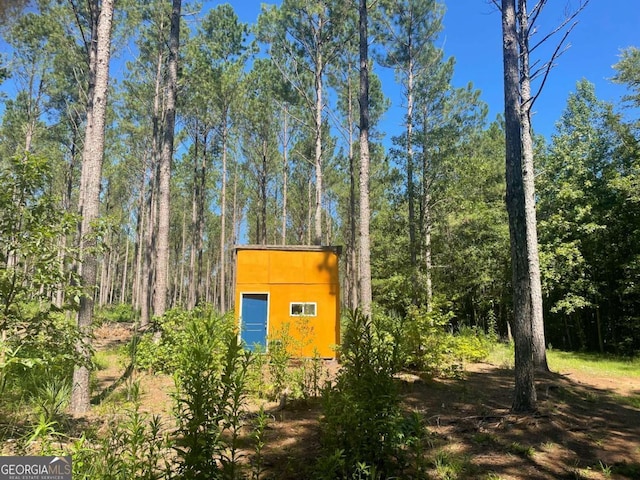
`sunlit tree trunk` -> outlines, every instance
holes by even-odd
[[[168,275],[169,253],[170,188],[171,167],[173,152],[178,74],[178,59],[180,24],[181,0],[173,0],[172,5],[171,24],[169,42],[168,75],[164,129],[162,151],[159,168],[158,211],[158,223],[156,269],[156,282],[154,294],[154,315],[162,316],[166,310]]]
[[[96,49],[90,48],[90,57],[92,93],[88,103],[87,119],[80,185],[80,197],[79,208],[81,216],[80,234],[81,276],[82,285],[86,290],[81,298],[77,321],[80,337],[77,347],[81,363],[74,368],[70,408],[73,414],[78,415],[86,413],[90,406],[90,391],[89,374],[91,331],[97,270],[97,260],[95,251],[96,239],[93,229],[93,223],[98,218],[100,202],[100,187],[102,175],[102,165],[104,154],[105,128],[112,24],[114,9],[114,0],[103,0],[101,6],[95,32],[91,39]]]
[[[282,245],[286,245],[287,221],[287,200],[288,190],[287,192],[288,184],[288,150],[289,146],[288,125],[288,119],[289,115],[288,111],[288,107],[285,106],[283,110],[284,115],[283,126],[283,184],[282,213],[281,211],[282,219],[282,232],[281,241]]]
[[[315,108],[315,203],[314,226],[314,244],[318,245],[322,243],[322,198],[323,192],[322,145],[322,121],[323,99],[323,82],[322,78],[323,64],[323,58],[321,52],[318,50],[316,59],[315,82],[316,99]],[[319,25],[319,29],[323,28]]]
[[[220,232],[220,242],[219,269],[220,273],[219,284],[219,294],[220,310],[222,313],[226,312],[227,305],[226,298],[226,219],[227,200],[226,196],[227,170],[227,157],[228,127],[227,114],[225,111],[222,129],[222,168],[221,191],[220,218],[221,223]]]
[[[360,167],[359,190],[360,197],[359,228],[359,237],[360,303],[364,315],[371,315],[372,292],[371,281],[370,248],[370,219],[369,186],[370,159],[369,150],[369,112],[368,35],[367,0],[360,0],[359,9],[359,37],[360,77],[359,99],[360,105]]]
[[[531,305],[529,268],[526,239],[526,224],[525,197],[522,166],[521,126],[520,121],[519,58],[515,4],[515,0],[502,0],[503,61],[504,67],[505,120],[507,205],[511,245],[513,295],[514,309],[513,332],[515,343],[515,389],[512,409],[516,412],[533,411],[536,406],[532,341]]]
[[[531,298],[531,308],[533,343],[533,359],[535,368],[545,371],[549,370],[546,357],[542,294],[537,231],[536,213],[534,157],[531,124],[531,94],[529,54],[529,31],[527,5],[526,0],[519,0],[518,17],[520,25],[519,37],[520,59],[520,82],[521,108],[520,112],[523,162],[523,176],[525,200],[527,243]]]

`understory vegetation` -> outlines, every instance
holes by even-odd
[[[104,423],[96,422],[95,428],[79,425],[64,413],[69,401],[71,372],[67,358],[74,356],[72,344],[61,345],[60,356],[43,358],[11,357],[4,343],[0,368],[3,380],[2,427],[3,454],[73,455],[74,478],[108,479],[155,478],[196,479],[268,478],[261,453],[265,447],[264,434],[271,417],[264,410],[265,401],[278,401],[277,409],[286,409],[289,402],[320,402],[323,413],[319,431],[320,455],[304,474],[310,478],[423,478],[422,451],[430,436],[420,415],[401,408],[397,374],[403,370],[426,371],[431,374],[460,376],[463,362],[487,357],[496,338],[468,329],[453,335],[441,323],[442,313],[415,312],[414,335],[401,335],[404,325],[398,316],[374,315],[372,320],[355,310],[343,318],[343,344],[340,351],[341,366],[336,376],[330,376],[321,358],[291,359],[291,351],[299,347],[291,337],[272,338],[268,353],[245,351],[239,343],[232,315],[219,315],[211,307],[200,307],[192,311],[173,309],[157,322],[156,330],[134,335],[129,342],[116,348],[116,354],[123,372],[121,394],[94,391],[95,408],[104,413]],[[141,408],[140,388],[135,371],[172,376],[174,383],[171,415],[151,415]],[[94,367],[98,370],[111,360],[101,350],[94,355]]]

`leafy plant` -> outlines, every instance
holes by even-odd
[[[244,351],[234,330],[224,326],[230,323],[230,316],[205,315],[201,317],[193,317],[185,324],[182,339],[175,351],[176,373],[175,415],[178,422],[176,446],[180,478],[189,479],[239,478],[241,469],[240,462],[239,435],[243,420],[243,411],[247,389],[248,371],[251,359],[250,352]]]
[[[343,365],[334,385],[327,386],[323,393],[323,418],[321,422],[321,436],[324,454],[318,465],[322,469],[335,468],[334,472],[323,470],[318,474],[328,479],[332,474],[337,478],[349,478],[364,465],[384,476],[392,474],[396,468],[398,458],[401,454],[402,426],[397,389],[393,379],[394,369],[394,345],[391,338],[382,331],[371,318],[365,316],[358,310],[348,315],[341,353]]]

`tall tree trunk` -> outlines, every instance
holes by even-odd
[[[177,302],[180,306],[184,306],[183,301],[184,282],[185,274],[186,242],[187,244],[187,232],[186,209],[183,213],[183,225],[181,239],[181,255],[179,285],[177,300]]]
[[[529,267],[528,259],[524,184],[523,182],[519,77],[519,55],[515,4],[515,0],[502,0],[503,61],[504,70],[505,120],[507,206],[509,221],[513,278],[513,290],[514,312],[513,332],[515,341],[515,389],[512,409],[516,412],[533,411],[536,406],[532,341],[531,306]]]
[[[349,76],[347,76],[347,115],[348,147],[349,171],[349,187],[348,238],[346,252],[346,263],[345,267],[346,273],[346,304],[354,311],[358,306],[358,284],[357,239],[356,185],[356,167],[354,145],[354,106],[353,104],[354,94],[351,81]],[[348,71],[352,71],[352,64],[349,62]]]
[[[422,181],[422,217],[421,221],[423,230],[423,255],[425,283],[424,286],[427,311],[431,312],[433,307],[432,264],[432,237],[431,239],[432,225],[431,194],[431,185],[429,181],[429,173],[430,167],[428,146],[426,141],[427,137],[428,114],[427,107],[423,108],[423,124],[424,128],[423,135]]]
[[[413,124],[413,110],[414,106],[413,89],[414,80],[411,42],[412,38],[410,35],[408,48],[410,59],[409,58],[407,85],[407,104],[406,127],[406,147],[407,169],[407,186],[408,208],[409,246],[411,265],[415,267],[417,260],[416,235],[415,193],[414,176]]]
[[[520,81],[521,109],[520,114],[522,129],[521,128],[523,164],[523,174],[525,201],[527,240],[531,298],[533,343],[533,355],[534,367],[543,371],[549,371],[546,353],[540,267],[539,259],[535,199],[535,177],[533,144],[531,128],[531,96],[529,46],[529,30],[527,6],[526,0],[519,0],[518,18],[520,25],[519,37],[520,57]]]
[[[90,406],[90,392],[89,373],[91,332],[97,269],[97,261],[94,248],[96,241],[92,226],[99,214],[100,196],[100,189],[104,151],[106,110],[108,87],[112,21],[114,10],[114,0],[103,0],[97,24],[96,35],[91,38],[96,50],[90,57],[91,69],[94,75],[93,94],[89,99],[87,120],[80,186],[80,199],[79,208],[82,219],[80,229],[81,281],[86,290],[81,298],[77,321],[80,337],[77,347],[81,363],[74,368],[71,398],[71,410],[74,415],[86,414]]]
[[[360,290],[360,301],[363,314],[367,316],[371,315],[372,294],[370,254],[370,219],[369,186],[370,157],[369,150],[369,96],[368,33],[367,0],[360,0],[359,7],[359,43],[360,73],[359,99],[360,105],[360,173],[359,186],[360,190],[359,235]]]
[[[163,53],[164,49],[163,44],[159,40],[156,61],[156,70],[153,111],[152,116],[152,150],[149,171],[149,196],[147,202],[147,227],[145,235],[144,253],[142,271],[142,282],[140,290],[140,325],[144,327],[149,324],[151,317],[151,299],[153,295],[153,286],[155,282],[155,276],[154,259],[156,250],[157,224],[157,214],[158,192],[157,194],[159,160],[161,145],[161,101],[162,87]],[[159,36],[164,29],[163,22],[159,26]]]
[[[142,175],[140,190],[138,201],[138,210],[136,230],[135,266],[134,281],[132,295],[132,301],[134,308],[139,309],[141,305],[142,275],[145,239],[144,235],[145,231],[144,226],[144,220],[146,215],[145,210],[145,206],[146,204],[144,196],[145,190],[145,175]]]
[[[189,310],[193,309],[197,302],[197,283],[196,264],[198,248],[198,235],[199,231],[198,222],[198,203],[200,197],[198,175],[199,151],[199,139],[198,124],[196,120],[194,146],[193,175],[193,191],[191,197],[192,202],[191,211],[191,243],[189,265],[189,286],[187,307]]]
[[[120,299],[120,303],[127,303],[128,268],[129,266],[129,251],[130,245],[129,239],[125,235],[125,249],[123,269],[121,286]]]
[[[263,140],[262,145],[262,164],[260,172],[259,186],[261,199],[260,203],[261,209],[258,223],[259,227],[258,238],[258,243],[264,246],[267,242],[267,197],[267,144],[266,140]]]
[[[221,314],[226,312],[226,266],[225,262],[226,256],[226,211],[227,203],[226,194],[227,172],[227,149],[228,135],[227,114],[225,111],[222,129],[222,176],[220,214],[221,225],[220,238],[220,254],[219,259],[220,263],[219,267],[220,275],[219,292],[220,310]]]
[[[162,316],[166,310],[169,255],[170,186],[171,167],[173,152],[178,75],[178,59],[180,24],[181,0],[173,0],[172,7],[169,47],[167,92],[162,153],[159,171],[159,210],[157,244],[156,277],[156,286],[154,294],[154,315]]]
[[[319,245],[322,243],[322,206],[323,184],[322,157],[322,121],[323,99],[323,81],[322,77],[323,65],[323,59],[322,54],[318,51],[316,60],[315,81],[316,100],[315,107],[315,160],[314,164],[315,168],[315,204],[314,227],[314,244]]]
[[[283,128],[283,184],[282,213],[282,232],[281,241],[282,245],[286,245],[287,221],[287,211],[288,179],[288,146],[289,142],[288,129],[288,119],[289,115],[287,106],[285,106],[283,110],[284,115]]]

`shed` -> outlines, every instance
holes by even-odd
[[[251,349],[260,348],[264,351],[269,350],[269,343],[286,335],[293,343],[292,355],[311,358],[316,353],[323,358],[336,358],[335,348],[340,338],[340,295],[338,266],[341,247],[325,246],[279,246],[247,245],[236,247],[236,271],[235,294],[236,316],[242,341]]]

